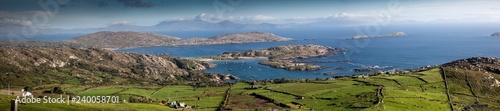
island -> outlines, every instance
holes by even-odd
[[[242,52],[226,52],[217,56],[202,57],[201,59],[225,60],[232,60],[254,58],[261,58],[268,59],[259,63],[259,64],[269,66],[275,68],[297,71],[310,71],[319,70],[327,67],[295,61],[298,59],[312,58],[333,56],[339,52],[345,50],[341,48],[332,48],[327,46],[315,45],[309,44],[311,45],[291,45],[271,47],[266,49],[260,50],[250,50]]]
[[[402,37],[407,36],[406,33],[402,32],[392,32],[392,33],[381,35],[375,36],[361,35],[357,35],[353,37],[349,38],[347,38],[348,40],[353,39],[361,39],[376,38],[381,38],[396,37]]]
[[[182,39],[178,37],[157,34],[144,32],[123,31],[119,32],[105,31],[101,31],[85,35],[62,41],[21,41],[17,40],[11,41],[0,41],[0,46],[9,47],[38,47],[51,48],[58,47],[89,48],[103,48],[112,49],[133,48],[140,47],[163,46],[177,46],[200,45],[206,45],[229,44],[253,43],[260,42],[273,42],[290,41],[294,39],[282,37],[271,33],[261,32],[251,32],[228,34],[220,35],[212,37],[206,38],[196,38]]]
[[[496,33],[491,34],[491,36],[500,36],[500,32],[496,32]]]

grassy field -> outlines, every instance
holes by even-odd
[[[390,111],[397,110],[419,111],[424,110],[435,111],[450,110],[449,104],[443,79],[441,77],[440,70],[437,68],[426,71],[407,74],[395,75],[389,75],[385,74],[366,78],[338,78],[335,80],[321,81],[273,84],[267,83],[251,83],[239,82],[231,86],[217,87],[201,87],[195,88],[192,86],[180,85],[160,86],[108,86],[88,88],[89,87],[80,87],[70,84],[56,84],[37,86],[38,89],[48,88],[56,86],[64,87],[65,91],[76,93],[80,95],[92,96],[103,95],[116,95],[122,98],[128,98],[131,96],[138,96],[147,97],[154,100],[154,103],[131,103],[109,104],[72,104],[68,105],[48,104],[32,104],[19,106],[21,108],[31,110],[46,110],[50,108],[54,108],[66,110],[138,110],[176,110],[168,107],[158,105],[158,101],[176,101],[185,103],[192,106],[196,106],[195,110],[212,111],[220,107],[230,110],[250,110],[254,109],[263,110],[271,110],[275,109],[284,110],[292,110],[307,111],[312,109],[321,111],[326,110],[340,110],[344,111],[355,110],[377,111],[384,110]],[[471,92],[465,86],[465,82],[456,80],[458,82],[447,85],[452,93],[451,100],[458,105],[453,109],[460,109],[464,107],[468,104],[472,104],[475,99]],[[4,109],[8,108],[7,100],[13,97],[4,95],[1,98],[1,103],[0,108]],[[495,100],[490,100],[483,98],[478,99],[484,101],[493,105],[497,104]],[[221,106],[225,99],[226,92],[229,88],[230,90],[225,106]],[[250,88],[254,84],[260,88]]]
[[[147,97],[154,93],[155,91],[156,93],[156,90],[146,89],[141,89],[135,88],[133,89],[128,89],[124,91],[119,93],[119,94],[126,95],[137,95],[145,97]]]
[[[101,89],[95,89],[84,92],[79,95],[82,96],[104,96],[113,95],[113,94],[123,90],[125,90],[125,88],[103,88]]]
[[[207,87],[197,88],[196,90],[191,86],[166,86],[161,89],[155,94],[150,97],[161,100],[166,100],[183,102],[190,105],[195,105],[201,110],[212,110],[216,109],[223,100],[223,96],[225,92],[229,87]]]
[[[48,111],[52,110],[71,111],[104,111],[102,110],[109,111],[150,111],[155,110],[160,111],[174,111],[177,109],[170,108],[168,107],[155,104],[133,103],[118,103],[114,104],[110,103],[104,104],[100,103],[93,103],[95,104],[88,103],[84,104],[84,103],[79,104],[75,103],[67,104],[38,104],[35,103],[31,104],[19,104],[17,108],[21,111]],[[13,96],[0,94],[0,110],[5,111],[9,110],[10,106],[10,100],[16,98]]]

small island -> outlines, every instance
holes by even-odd
[[[265,65],[270,66],[270,67],[283,69],[297,71],[310,71],[319,70],[327,67],[311,64],[303,63],[295,61],[297,59],[324,57],[333,56],[344,49],[338,48],[333,48],[325,46],[317,45],[288,45],[286,46],[278,46],[269,48],[262,50],[250,50],[242,52],[226,52],[222,54],[217,56],[213,56],[205,57],[202,59],[225,60],[233,60],[253,58],[264,58],[268,60],[263,61],[258,64]]]
[[[491,36],[500,36],[500,32],[497,32],[490,35]]]
[[[381,35],[375,36],[361,35],[357,35],[353,37],[349,38],[347,38],[348,40],[353,39],[361,39],[376,38],[381,38],[396,37],[402,37],[407,36],[407,34],[403,32],[392,32],[392,33]]]

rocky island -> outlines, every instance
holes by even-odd
[[[500,36],[500,32],[496,32],[496,33],[491,34],[491,36]]]
[[[136,32],[130,31],[117,32],[105,31],[97,32],[77,37],[68,40],[62,41],[0,41],[0,46],[9,47],[47,47],[45,48],[63,47],[104,48],[116,49],[123,48],[145,47],[158,46],[175,46],[198,45],[205,45],[228,44],[252,43],[259,42],[270,42],[289,41],[294,39],[282,37],[271,33],[261,32],[251,32],[243,33],[227,34],[206,38],[197,38],[183,39],[176,37],[151,33]]]
[[[360,35],[359,35],[349,38],[346,39],[360,39],[375,38],[380,38],[395,37],[401,37],[408,36],[403,32],[392,32],[392,33],[376,36]]]
[[[278,46],[269,48],[262,50],[250,50],[242,52],[226,52],[220,55],[216,56],[204,57],[205,58],[217,60],[231,60],[251,58],[264,58],[268,59],[259,63],[259,64],[264,65],[271,66],[269,67],[284,69],[288,70],[305,71],[320,70],[318,69],[326,68],[321,66],[311,64],[303,63],[294,60],[299,59],[311,58],[333,56],[344,49],[338,48],[333,48],[325,46],[317,45],[289,45],[285,46]]]

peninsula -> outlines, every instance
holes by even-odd
[[[233,60],[251,58],[268,58],[265,61],[259,62],[259,64],[282,69],[300,71],[309,71],[318,70],[326,67],[311,64],[303,63],[295,61],[297,59],[324,57],[332,56],[343,50],[344,49],[338,48],[333,48],[325,46],[317,45],[288,45],[286,46],[281,46],[271,47],[266,49],[260,50],[250,50],[242,52],[226,52],[217,56],[203,57],[205,58],[217,60]]]

